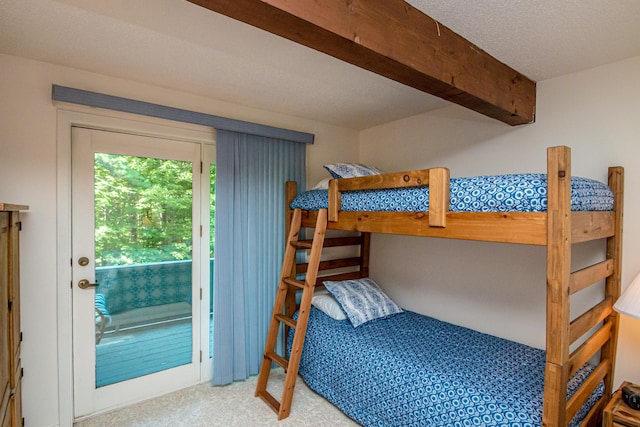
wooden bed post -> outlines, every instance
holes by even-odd
[[[337,180],[333,179],[329,181],[328,188],[328,220],[332,222],[338,221],[338,214],[341,209],[341,193],[338,187]]]
[[[547,283],[546,348],[545,381],[543,411],[543,426],[557,427],[566,425],[566,407],[570,337],[570,304],[571,244],[571,154],[569,147],[562,146],[547,148],[548,189],[547,222]]]
[[[449,211],[450,203],[450,172],[448,168],[433,168],[429,170],[429,226],[434,227],[446,227],[446,215]]]
[[[285,243],[287,241],[290,231],[293,213],[293,211],[289,206],[297,194],[297,181],[287,181],[285,191]],[[289,293],[286,298],[285,305],[285,316],[292,317],[297,308],[297,304],[295,296],[295,293]],[[286,349],[289,331],[289,327],[285,324],[284,331],[284,344]],[[296,276],[296,264],[293,263],[292,269],[290,277],[295,278]]]
[[[285,194],[285,239],[288,235],[293,211],[290,207],[291,202],[294,200],[297,195],[297,181],[286,181]]]
[[[608,171],[608,184],[614,195],[614,236],[607,238],[607,259],[613,260],[613,274],[606,279],[605,294],[605,299],[611,297],[614,303],[620,295],[621,289],[622,234],[623,218],[623,204],[624,172],[622,167],[610,167]],[[602,349],[601,359],[610,361],[611,368],[604,380],[605,385],[604,396],[607,398],[613,394],[613,384],[618,332],[619,316],[613,309],[605,322],[611,323],[611,333],[609,341]]]

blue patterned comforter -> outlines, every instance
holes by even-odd
[[[509,174],[511,175],[483,176],[467,178],[451,178],[450,183],[450,212],[543,212],[547,210],[547,174]],[[429,210],[429,187],[411,187],[399,189],[352,191],[342,193],[342,211],[396,211],[425,212]],[[603,211],[612,210],[613,202],[613,194],[606,184],[587,178],[573,177],[571,195],[573,211]],[[307,210],[316,210],[328,207],[328,199],[327,190],[312,190],[301,194],[291,203],[291,209],[299,208]]]
[[[411,312],[405,312],[386,319],[375,320],[355,328],[347,320],[337,321],[312,307],[299,373],[310,387],[342,410],[347,415],[364,426],[432,426],[436,427],[457,426],[502,426],[521,427],[541,425],[544,381],[544,351],[461,327]],[[568,387],[570,397],[593,369],[586,365],[573,376]],[[586,406],[576,416],[570,425],[576,427],[589,410]],[[589,407],[603,394],[602,384],[588,401]]]

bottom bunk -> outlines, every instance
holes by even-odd
[[[310,387],[335,405],[347,415],[364,426],[542,426],[545,365],[545,351],[407,311],[371,321],[356,327],[348,320],[336,320],[313,306],[311,313],[298,373]],[[604,385],[600,384],[571,421],[569,426],[578,426],[604,392]],[[568,397],[572,396],[594,368],[587,364],[574,374],[567,386]],[[324,306],[323,311],[332,310]]]

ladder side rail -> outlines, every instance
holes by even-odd
[[[285,188],[285,244],[289,246],[290,238],[290,234],[292,226],[292,219],[295,211],[290,207],[291,203],[297,195],[297,181],[287,181]],[[288,292],[285,301],[285,316],[292,317],[296,309],[296,292]],[[296,270],[295,253],[294,256],[294,261],[288,277],[295,278],[296,274]],[[284,332],[284,341],[285,349],[288,343],[289,327],[285,325]],[[298,232],[298,237],[296,241],[300,238],[300,225],[296,225]]]
[[[266,391],[267,384],[271,366],[271,360],[266,354],[274,352],[280,323],[276,318],[274,314],[281,313],[288,293],[288,286],[283,280],[288,277],[295,266],[295,260],[296,250],[289,242],[297,240],[299,235],[301,220],[301,211],[298,209],[294,211],[291,221],[280,278],[273,311],[273,315],[270,322],[264,354],[257,382],[255,395],[257,396],[262,392]]]
[[[321,256],[327,221],[327,210],[323,209],[319,211],[309,261],[309,265],[305,280],[305,289],[303,290],[292,347],[289,357],[289,363],[284,386],[283,395],[278,416],[279,420],[286,418],[289,414],[296,382],[300,360],[304,343],[313,294],[319,265]]]

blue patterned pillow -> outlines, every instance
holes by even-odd
[[[334,179],[347,178],[383,174],[384,172],[372,166],[355,163],[334,163],[336,164],[324,165],[324,168],[331,174]]]
[[[339,281],[325,281],[324,286],[333,296],[338,302],[354,327],[357,327],[369,321],[390,316],[399,313],[403,312],[379,287],[374,281],[368,278],[362,278],[364,279]]]

